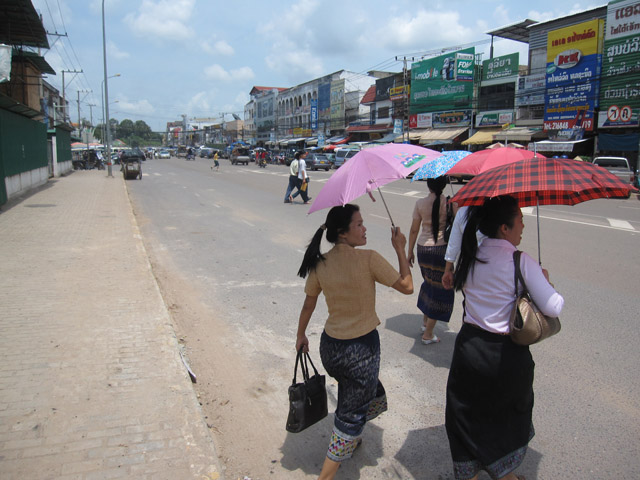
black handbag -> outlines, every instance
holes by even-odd
[[[520,260],[521,252],[517,250],[513,252],[514,268],[515,266],[514,278],[516,297],[515,303],[510,318],[510,337],[515,344],[526,346],[538,343],[547,338],[556,334],[561,330],[561,326],[559,318],[546,316],[540,311],[531,298],[529,294],[520,269]],[[517,291],[518,281],[523,285],[523,291],[518,295]]]
[[[302,347],[297,354],[292,385],[288,388],[289,400],[289,412],[286,425],[286,430],[293,433],[297,433],[302,431],[327,416],[328,412],[327,407],[327,398],[325,382],[325,376],[319,374],[310,358],[309,353],[303,353]],[[300,364],[304,381],[296,384],[298,364]],[[307,362],[311,364],[314,374],[311,378],[309,375],[309,371]]]

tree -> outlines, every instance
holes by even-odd
[[[152,131],[150,127],[142,120],[137,120],[134,125],[134,135],[135,135],[143,139],[147,140],[151,138]]]
[[[118,127],[118,134],[120,138],[126,138],[132,136],[134,133],[134,123],[129,119],[125,119],[120,122],[120,123]]]

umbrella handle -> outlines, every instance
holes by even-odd
[[[388,208],[385,200],[380,189],[380,187],[378,187],[378,192],[379,192],[384,205],[390,220],[393,228],[395,229],[395,225],[392,219],[390,212]]]

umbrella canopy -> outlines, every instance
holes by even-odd
[[[392,144],[394,143],[365,149],[355,155],[332,175],[317,195],[308,213],[322,209],[340,205],[344,205],[367,193],[371,194],[372,190],[398,179],[404,178],[419,168],[424,164],[438,157],[442,153],[411,144]]]
[[[476,175],[496,167],[506,165],[518,161],[532,158],[536,156],[539,158],[546,158],[543,156],[527,150],[505,147],[487,149],[479,151],[467,156],[450,169],[446,174],[453,175],[459,174],[464,175]]]
[[[511,195],[518,199],[520,207],[536,205],[571,205],[598,198],[627,198],[630,194],[632,187],[601,167],[589,163],[566,159],[535,158],[516,162],[489,170],[478,175],[456,193],[452,200],[461,206],[482,205],[485,199],[502,195]]]
[[[438,157],[419,168],[414,174],[411,181],[420,180],[427,178],[436,178],[445,174],[455,165],[461,160],[471,154],[471,152],[465,151],[459,151],[448,151],[444,152]]]

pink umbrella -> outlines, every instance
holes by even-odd
[[[448,171],[447,175],[453,176],[460,175],[477,175],[493,168],[509,164],[517,161],[530,159],[535,157],[543,159],[546,157],[528,150],[505,147],[500,147],[496,148],[483,150],[471,154],[461,160]]]
[[[416,170],[426,163],[440,156],[440,152],[415,145],[390,143],[390,144],[368,148],[360,151],[350,159],[333,174],[315,198],[309,213],[322,209],[340,205],[344,205],[367,193],[368,193],[375,202],[371,193],[373,189],[378,189],[392,224],[394,224],[379,187],[398,179],[405,178],[412,172]]]

